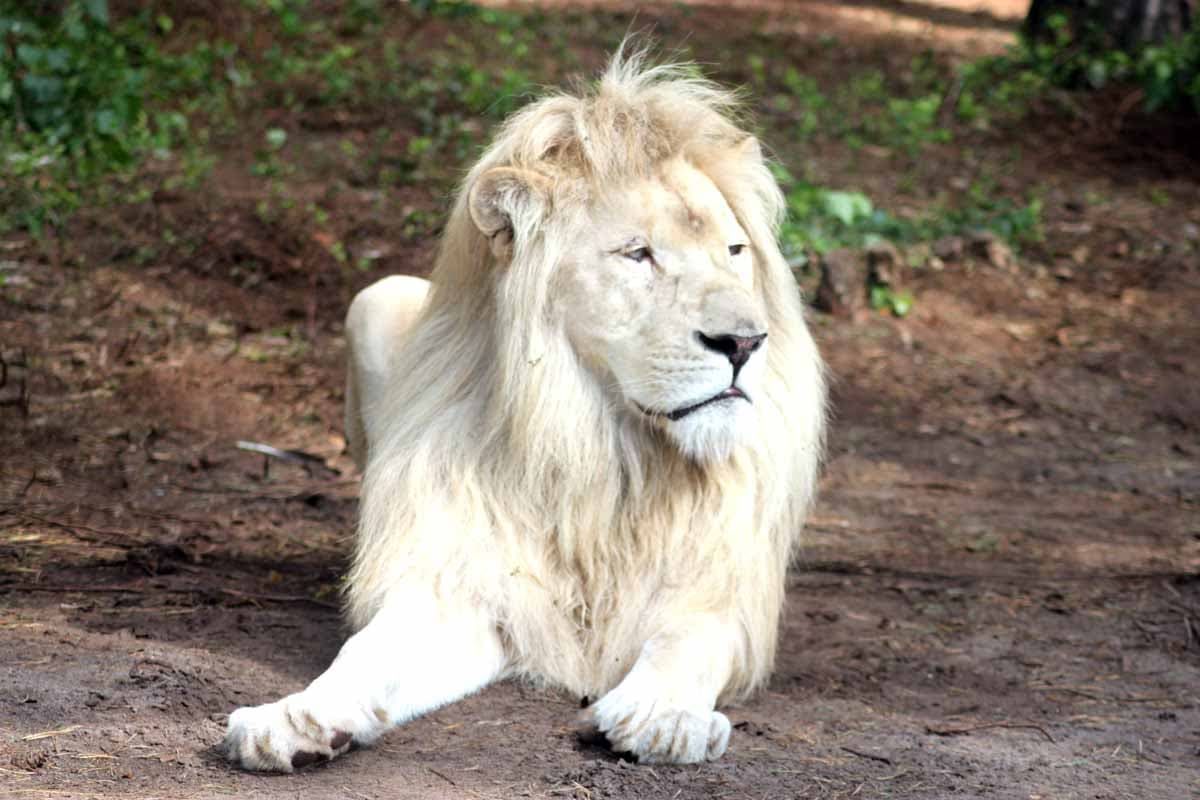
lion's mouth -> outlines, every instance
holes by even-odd
[[[709,405],[727,400],[734,400],[739,399],[751,402],[748,396],[739,388],[735,386],[732,386],[709,398],[697,403],[679,408],[668,412],[651,410],[638,405],[645,415],[663,417],[673,422],[681,419]]]

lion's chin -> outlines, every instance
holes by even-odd
[[[742,399],[714,403],[674,421],[665,421],[664,430],[667,435],[685,455],[697,463],[706,464],[723,462],[729,459],[737,448],[751,439],[755,433],[757,417],[751,404]]]

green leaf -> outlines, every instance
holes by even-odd
[[[115,136],[119,134],[122,128],[121,121],[117,113],[110,109],[102,109],[95,114],[95,123],[97,131],[102,134],[108,136]]]
[[[878,310],[887,306],[889,302],[890,292],[887,286],[876,284],[870,287],[869,298],[869,305],[874,310]]]
[[[33,100],[34,104],[42,106],[49,106],[58,102],[63,96],[64,82],[60,78],[30,74],[25,76],[22,80],[22,86],[25,93]]]
[[[895,316],[901,318],[906,316],[912,311],[914,299],[910,291],[894,291],[891,287],[881,284],[873,284],[869,291],[869,304],[872,309],[877,310],[886,309]]]
[[[1106,62],[1100,59],[1095,59],[1089,63],[1086,70],[1088,83],[1094,88],[1099,89],[1106,85],[1108,78],[1108,66]]]
[[[45,59],[46,48],[23,43],[18,45],[16,49],[17,60],[28,67],[35,68],[44,63]]]
[[[6,34],[20,35],[25,24],[21,19],[9,16],[0,16],[0,35],[8,35]]]
[[[873,210],[871,202],[864,194],[857,192],[845,192],[833,191],[824,193],[823,205],[826,212],[847,226],[851,225],[860,218],[870,216]]]
[[[279,128],[271,128],[266,132],[265,137],[270,149],[277,150],[283,147],[287,140],[288,136],[286,130]]]
[[[64,73],[69,72],[71,65],[71,53],[67,50],[63,48],[51,48],[45,50],[43,54],[45,65],[55,72]]]
[[[901,318],[906,316],[911,312],[913,305],[913,298],[910,292],[905,291],[898,293],[892,293],[891,310],[894,315]]]
[[[102,25],[107,26],[110,20],[107,0],[84,0],[83,4],[86,12],[89,17],[96,22]]]

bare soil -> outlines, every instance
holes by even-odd
[[[233,169],[218,170],[208,199],[163,195],[151,205],[95,214],[73,235],[88,264],[17,238],[0,242],[7,279],[0,300],[0,650],[0,797],[309,798],[969,798],[1170,800],[1200,796],[1200,274],[1200,173],[1194,153],[1156,146],[1104,115],[1037,119],[1002,135],[936,148],[922,159],[920,186],[947,185],[975,165],[1022,147],[1022,158],[1007,164],[1000,189],[1043,185],[1045,240],[1008,265],[967,257],[909,275],[917,306],[905,320],[862,311],[853,319],[810,317],[834,378],[832,440],[822,491],[792,583],[776,673],[767,690],[728,712],[735,728],[729,752],[720,762],[688,767],[637,766],[576,738],[570,726],[580,699],[504,683],[390,733],[375,747],[288,777],[233,771],[214,751],[229,711],[299,689],[330,662],[344,636],[336,596],[356,512],[356,478],[341,439],[342,312],[353,291],[387,271],[426,270],[434,240],[403,240],[375,271],[350,275],[305,249],[305,231],[262,227]],[[800,156],[831,184],[861,186],[883,208],[920,202],[898,186],[889,161],[827,144]],[[662,12],[670,34],[791,24],[786,7],[750,13]],[[140,232],[166,221],[200,238],[196,255],[146,263],[129,256]],[[848,52],[882,62],[918,44],[849,20]],[[236,449],[241,438],[317,455],[317,463],[284,462]],[[251,284],[237,268],[249,254],[268,269]],[[814,64],[827,82],[839,64]],[[346,226],[362,209],[347,198]]]

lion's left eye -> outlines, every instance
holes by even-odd
[[[630,259],[638,263],[642,263],[648,260],[652,259],[652,253],[649,247],[641,247],[634,250],[628,251],[624,253],[625,257]]]
[[[730,245],[728,249],[731,256],[738,256],[745,250],[747,245],[743,244],[733,244],[735,245]]]

